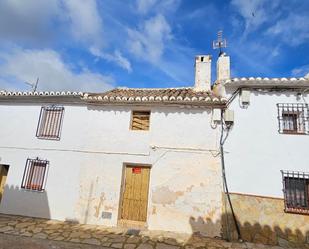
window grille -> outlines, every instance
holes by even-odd
[[[46,107],[42,107],[41,110],[36,135],[38,138],[59,140],[60,139],[60,135],[62,122],[63,117],[64,107],[50,106]]]
[[[283,187],[285,207],[285,212],[300,213],[309,214],[309,173],[302,172],[288,171],[281,171],[283,179]]]
[[[131,129],[134,130],[149,130],[150,116],[150,111],[133,111],[132,114]]]
[[[41,160],[37,158],[35,159],[31,159],[27,158],[26,164],[24,172],[22,181],[21,188],[31,190],[39,191],[43,191],[45,188],[46,177],[48,169],[49,162],[45,160]]]
[[[288,103],[290,104],[284,103],[286,104],[277,104],[278,110],[279,132],[279,133],[286,134],[309,134],[309,111],[308,106],[307,104],[295,103]]]

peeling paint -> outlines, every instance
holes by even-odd
[[[100,196],[98,205],[94,206],[95,212],[94,216],[97,218],[99,217],[101,207],[105,199],[105,197],[104,193],[101,193],[101,196]]]
[[[169,189],[169,188],[165,186],[157,188],[154,192],[153,190],[152,199],[153,203],[160,204],[173,204],[180,196],[184,195],[184,192],[182,191],[177,191],[175,192]]]

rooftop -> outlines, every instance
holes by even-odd
[[[94,94],[96,93],[88,93],[84,94],[83,99],[92,102],[103,102],[112,103],[116,102],[137,103],[144,102],[152,103],[156,103],[197,104],[224,104],[227,100],[214,94],[214,93],[206,91],[195,91],[194,88],[118,88],[102,93]]]
[[[226,87],[266,87],[287,88],[298,88],[309,87],[309,79],[304,77],[298,78],[269,78],[255,77],[251,77],[247,78],[243,77],[244,78],[233,78],[225,81],[224,83]]]

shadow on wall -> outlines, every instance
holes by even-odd
[[[267,225],[262,225],[258,223],[252,223],[246,222],[240,225],[240,230],[243,242],[248,242],[259,243],[269,245],[277,245],[285,247],[299,248],[305,245],[309,245],[309,229],[303,232],[299,229],[294,227],[294,229],[292,228],[286,227],[283,229],[278,226],[271,227]],[[236,228],[234,224],[233,218],[231,213],[227,213],[226,215],[222,215],[221,220],[214,223],[209,219],[205,219],[202,217],[195,218],[191,217],[189,221],[194,235],[189,239],[188,243],[190,244],[190,240],[195,238],[194,236],[203,234],[205,236],[211,236],[212,232],[219,226],[223,227],[221,237],[229,241],[237,241],[238,238]]]
[[[33,217],[50,218],[50,210],[48,200],[47,192],[45,191],[41,192],[22,189],[17,186],[10,186],[6,185],[4,189],[4,193],[0,205],[0,209],[1,213],[10,214],[20,215]]]

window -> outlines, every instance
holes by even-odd
[[[302,172],[288,171],[281,171],[283,179],[283,188],[285,204],[285,212],[302,213],[309,214],[309,173]]]
[[[132,112],[131,129],[134,130],[149,130],[150,116],[150,111],[134,111]]]
[[[45,160],[41,160],[37,158],[35,159],[27,159],[25,168],[23,176],[21,188],[31,190],[39,191],[43,191],[45,188],[45,184],[46,178],[49,162]]]
[[[309,112],[308,105],[306,104],[296,103],[298,104],[277,104],[278,110],[279,132],[279,133],[286,134],[308,134],[309,132]]]
[[[48,107],[42,107],[41,109],[39,121],[37,129],[36,135],[38,138],[47,139],[59,140],[60,139],[60,135],[62,122],[63,117],[64,107],[50,106]]]

